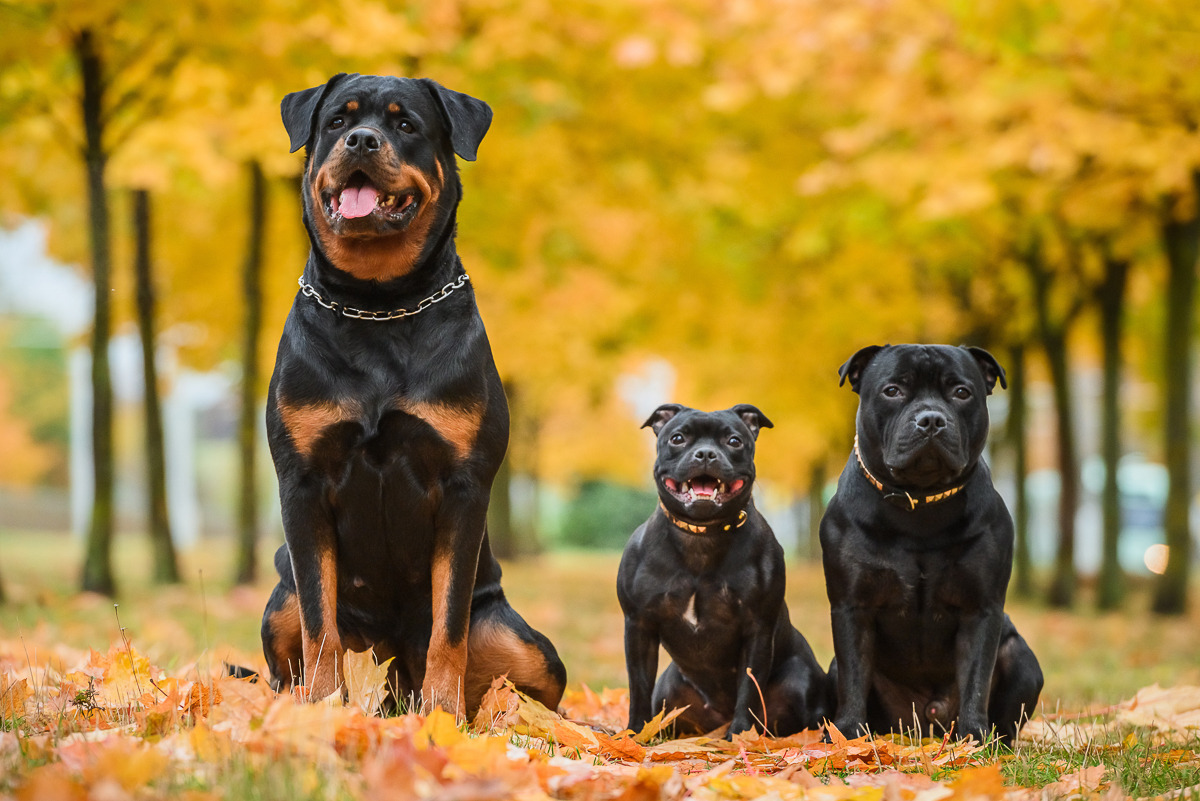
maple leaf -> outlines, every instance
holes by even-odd
[[[25,701],[33,696],[28,688],[28,680],[23,678],[11,683],[6,673],[0,673],[0,722],[12,722],[26,716]]]
[[[655,737],[689,707],[686,706],[674,709],[667,713],[663,710],[659,711],[651,720],[646,722],[638,733],[633,736],[634,741],[640,744],[645,744]]]
[[[379,712],[388,693],[388,667],[393,660],[391,656],[382,663],[376,661],[373,646],[364,652],[347,651],[343,663],[344,682],[347,693],[347,703],[358,708],[366,715],[374,715]]]

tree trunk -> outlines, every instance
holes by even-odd
[[[133,190],[133,225],[135,237],[135,271],[137,322],[142,349],[145,423],[145,451],[148,495],[147,522],[153,553],[153,580],[159,584],[176,583],[181,579],[168,516],[165,474],[164,438],[156,359],[155,298],[152,277],[150,198],[147,190]]]
[[[488,534],[493,552],[498,559],[512,559],[519,556],[512,519],[511,489],[512,469],[511,453],[506,455],[497,472],[492,485],[487,517]]]
[[[93,400],[92,431],[93,478],[94,488],[91,520],[87,536],[81,582],[82,589],[112,596],[116,591],[111,558],[113,531],[113,398],[108,357],[108,346],[111,326],[110,287],[111,264],[109,212],[105,186],[107,156],[103,142],[103,64],[93,32],[85,28],[75,36],[73,44],[82,82],[81,110],[85,136],[84,155],[88,195],[89,233],[94,292],[94,318],[90,344]]]
[[[1067,330],[1069,317],[1062,321],[1052,321],[1050,307],[1051,274],[1040,261],[1041,255],[1036,249],[1025,261],[1033,283],[1038,334],[1046,356],[1051,379],[1056,420],[1056,446],[1060,479],[1058,522],[1059,533],[1053,573],[1047,599],[1050,605],[1056,607],[1070,607],[1074,601],[1077,579],[1074,562],[1075,548],[1075,517],[1078,504],[1079,474],[1074,428],[1074,411],[1068,364]]]
[[[821,548],[819,536],[820,523],[824,512],[824,489],[826,482],[826,463],[823,458],[813,466],[811,474],[808,495],[808,528],[807,559],[818,562],[821,558]]]
[[[242,275],[243,283],[242,292],[246,304],[243,326],[239,434],[240,470],[241,474],[238,519],[238,550],[235,580],[236,584],[252,584],[257,578],[258,500],[256,473],[256,459],[258,424],[261,415],[258,399],[258,388],[260,381],[259,346],[263,306],[261,279],[265,233],[266,199],[266,182],[260,163],[252,160],[248,165],[250,194],[249,229]]]
[[[1164,245],[1168,263],[1167,308],[1164,355],[1164,409],[1165,461],[1169,476],[1169,486],[1164,515],[1164,524],[1168,558],[1166,570],[1157,583],[1152,608],[1159,614],[1181,614],[1186,612],[1191,543],[1189,525],[1190,465],[1191,350],[1194,327],[1197,260],[1200,253],[1200,214],[1194,214],[1192,218],[1183,222],[1169,221],[1163,229]],[[1200,171],[1193,175],[1196,193],[1200,196]]]
[[[1125,578],[1119,559],[1119,540],[1121,528],[1121,507],[1118,482],[1118,469],[1121,452],[1121,417],[1119,403],[1121,376],[1121,341],[1123,306],[1125,299],[1129,262],[1106,255],[1104,279],[1099,292],[1103,362],[1103,382],[1101,412],[1101,448],[1105,471],[1105,478],[1102,496],[1102,561],[1099,576],[1097,604],[1100,609],[1111,610],[1119,608],[1124,598]]]
[[[1029,539],[1029,511],[1026,481],[1028,470],[1026,374],[1025,367],[1025,345],[1020,344],[1010,347],[1010,366],[1007,371],[1009,387],[1009,413],[1007,423],[1007,434],[1013,451],[1014,505],[1013,513],[1015,533],[1013,576],[1015,593],[1022,598],[1031,598],[1034,592],[1031,555]]]

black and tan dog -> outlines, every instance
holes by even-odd
[[[625,646],[630,685],[629,727],[637,731],[657,710],[689,707],[677,720],[679,729],[702,734],[729,723],[728,736],[754,728],[781,735],[819,726],[828,713],[828,683],[805,638],[792,626],[784,598],[786,577],[783,549],[753,502],[754,448],[759,429],[773,425],[756,407],[744,403],[723,411],[707,413],[674,404],[659,406],[646,423],[658,437],[654,474],[661,505],[632,535],[623,555],[617,577],[618,597],[625,616]],[[674,660],[655,681],[660,643]]]
[[[519,688],[554,709],[565,685],[565,670],[552,644],[511,609],[500,586],[501,571],[489,547],[485,524],[490,487],[506,449],[509,429],[506,401],[473,293],[455,249],[456,211],[462,193],[454,154],[472,161],[492,118],[487,104],[427,80],[338,74],[324,85],[285,96],[281,111],[293,151],[306,147],[302,215],[313,246],[281,339],[268,397],[267,433],[279,481],[286,544],[275,554],[280,580],[268,602],[261,628],[265,654],[276,689],[302,685],[313,700],[339,689],[344,652],[373,648],[380,659],[392,657],[393,691],[462,715],[472,712],[492,678],[505,673]]]
[[[836,660],[830,671],[837,685],[836,726],[849,737],[866,727],[877,732],[893,730],[972,735],[982,742],[991,731],[1010,741],[1026,717],[1034,712],[1043,681],[1038,661],[1003,609],[1012,564],[1014,525],[981,457],[989,427],[986,400],[997,382],[1006,387],[1004,372],[987,350],[933,345],[864,347],[841,366],[840,375],[859,396],[856,442],[819,528],[830,607]]]

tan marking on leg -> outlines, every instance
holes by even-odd
[[[426,709],[439,706],[461,719],[465,717],[466,707],[465,703],[464,682],[466,670],[468,636],[456,645],[450,642],[447,626],[448,598],[453,578],[452,559],[449,554],[435,554],[432,565],[432,632],[426,660],[426,669],[422,689],[423,702]]]
[[[565,688],[549,672],[545,656],[536,645],[523,641],[512,629],[489,620],[482,620],[471,628],[469,639],[466,686],[467,692],[468,713],[473,714],[494,678],[505,675],[522,691],[554,709]]]
[[[359,404],[349,401],[329,401],[320,403],[298,406],[293,406],[281,401],[279,408],[282,420],[297,451],[306,459],[310,456],[314,444],[328,427],[349,420],[357,419],[360,413]]]
[[[475,403],[468,406],[454,406],[437,402],[415,401],[403,398],[397,402],[397,409],[422,419],[435,429],[442,438],[454,448],[457,457],[461,460],[467,458],[473,449],[481,424],[485,406],[481,403]]]
[[[321,629],[315,633],[305,630],[303,615],[300,616],[303,639],[305,682],[310,700],[320,700],[342,687],[342,664],[344,650],[341,643],[337,625],[337,582],[336,555],[330,547],[319,554],[321,593],[321,606],[322,614]]]
[[[274,657],[276,668],[282,675],[270,677],[280,683],[283,692],[289,692],[301,675],[301,662],[303,651],[301,627],[298,600],[295,594],[288,596],[282,608],[269,614],[267,623],[272,633],[271,649]]]

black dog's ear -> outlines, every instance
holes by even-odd
[[[298,92],[290,93],[283,98],[281,105],[282,119],[290,138],[290,152],[295,152],[309,143],[312,134],[316,112],[328,91],[338,82],[348,76],[344,73],[338,73],[329,79],[325,84]]]
[[[750,404],[737,404],[729,410],[740,417],[748,427],[753,437],[756,439],[761,428],[774,428],[773,423],[756,407]]]
[[[858,351],[839,368],[839,386],[843,386],[848,378],[851,388],[855,393],[859,392],[861,376],[863,371],[876,354],[887,346],[867,346]]]
[[[678,404],[671,403],[660,405],[643,424],[641,428],[651,427],[656,437],[665,424],[687,407]]]
[[[492,117],[492,110],[486,103],[468,95],[447,89],[431,79],[419,79],[427,88],[441,109],[454,151],[460,157],[467,161],[474,161],[477,156],[477,150],[489,127]]]
[[[1006,374],[995,358],[987,350],[976,347],[964,347],[978,364],[983,374],[988,393],[990,396],[998,380],[1002,388],[1007,389]]]

